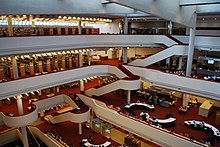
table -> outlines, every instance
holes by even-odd
[[[211,111],[213,107],[214,103],[209,100],[206,100],[206,102],[205,100],[199,108],[199,113],[197,113],[201,116],[208,117],[208,116]]]
[[[145,103],[130,103],[132,104],[128,104],[124,107],[127,108],[129,108],[127,109],[134,107],[135,107],[138,106],[136,107],[140,106],[145,107],[145,108],[153,110],[155,108],[154,105],[150,105]]]
[[[148,113],[145,113],[141,112],[140,116],[145,115],[146,115],[146,118],[153,122],[164,124],[169,123],[173,123],[176,119],[177,118],[169,117],[171,118],[161,119],[158,118],[154,119],[151,117],[150,116]]]
[[[50,93],[45,96],[50,97],[51,97],[55,95],[54,93]]]
[[[183,122],[187,125],[192,126],[195,128],[200,128],[204,130],[205,132],[207,128],[211,129],[213,131],[213,135],[218,136],[216,137],[220,137],[220,133],[218,129],[211,125],[201,121],[189,120],[187,121],[185,121]]]
[[[107,141],[105,143],[97,145],[92,144],[87,140],[89,139],[83,139],[82,141],[85,146],[90,147],[106,147],[110,146],[111,142]]]

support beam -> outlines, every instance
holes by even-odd
[[[138,10],[156,16],[163,18],[167,20],[181,24],[185,26],[192,27],[193,27],[194,23],[195,23],[193,17],[195,17],[196,6],[188,7],[180,7],[179,5],[179,1],[175,0],[171,0],[167,1],[163,0],[140,0],[136,1],[132,0],[108,0],[111,2],[117,3],[117,4]]]
[[[81,35],[82,33],[81,21],[79,21],[78,24],[78,34]]]
[[[82,123],[77,124],[79,125],[79,135],[82,135]]]
[[[84,82],[81,78],[80,83],[80,92],[84,92]]]
[[[124,47],[123,50],[123,63],[125,63],[126,65],[127,61],[127,49],[128,51],[127,47]]]
[[[187,76],[191,77],[189,76],[191,76],[192,66],[193,60],[194,48],[195,38],[196,24],[196,17],[195,19],[195,23],[193,28],[190,28],[189,44],[187,59],[186,75]]]
[[[21,129],[22,136],[22,140],[24,147],[29,147],[28,139],[27,134],[26,126],[22,126]],[[18,98],[16,99],[17,101],[18,111],[19,115],[23,115],[24,113],[22,100],[22,96],[21,95],[16,97]]]
[[[131,100],[131,91],[129,89],[127,92],[127,104],[130,104]]]
[[[18,69],[17,62],[15,57],[13,57],[11,58],[12,62],[13,76],[14,79],[18,79],[19,75],[18,77]]]
[[[128,34],[128,17],[125,17],[124,20],[124,24],[123,31],[124,29],[124,34]]]

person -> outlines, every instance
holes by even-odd
[[[120,58],[121,63],[123,63],[123,53]]]
[[[69,92],[70,97],[72,97],[72,91]]]

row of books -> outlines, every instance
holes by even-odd
[[[13,30],[13,36],[33,36],[56,35],[75,35],[79,34],[78,32],[78,28],[74,27],[55,27],[21,27],[14,27]],[[99,34],[99,28],[82,28],[81,31],[82,34],[87,35]],[[9,36],[8,29],[7,27],[1,27],[0,30],[0,37],[4,37]]]

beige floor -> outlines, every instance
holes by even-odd
[[[112,128],[111,131],[111,139],[121,144],[124,144],[124,138],[128,135],[126,134],[123,132],[121,132],[121,131],[114,128]],[[141,147],[153,147],[151,145],[147,144],[146,143],[141,141]]]

